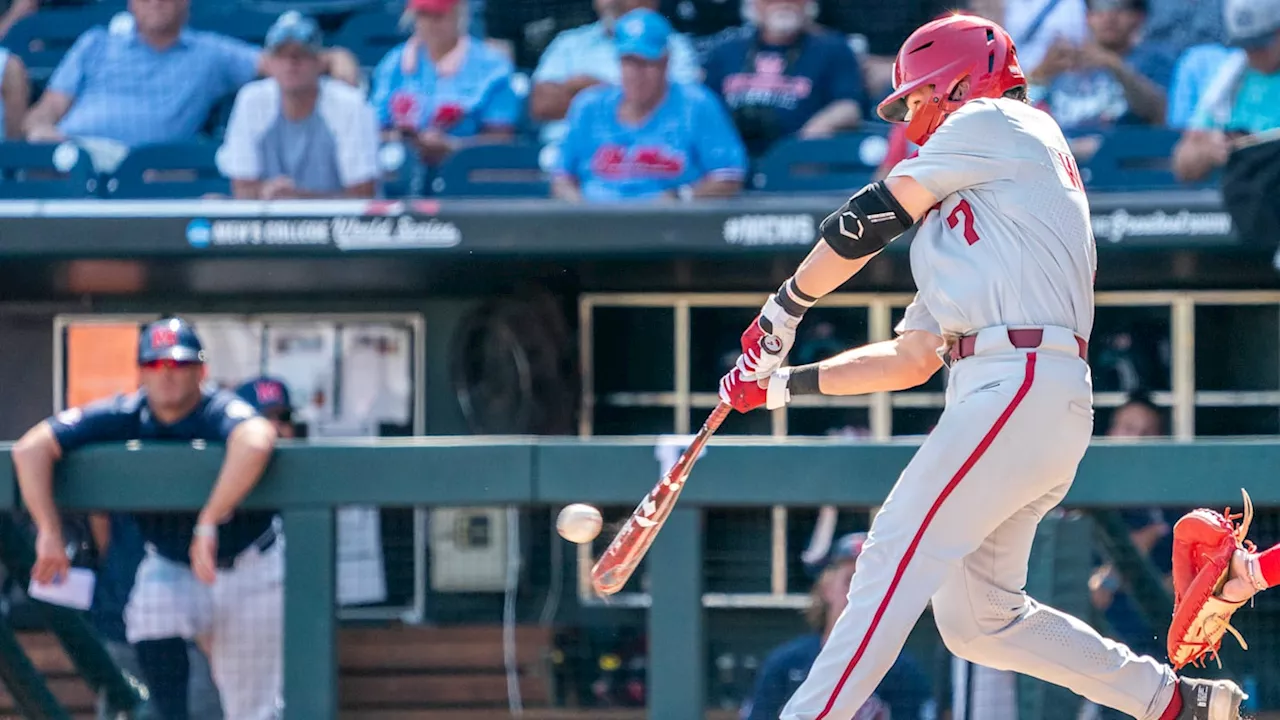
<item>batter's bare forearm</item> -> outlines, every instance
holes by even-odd
[[[61,523],[53,495],[53,481],[54,465],[61,456],[61,450],[51,428],[47,423],[41,423],[26,433],[14,446],[11,453],[23,502],[38,529],[46,531],[61,531]]]
[[[856,395],[903,390],[915,387],[927,381],[942,364],[935,350],[941,345],[942,339],[927,333],[875,343],[850,350],[818,364],[818,387],[822,395]]]
[[[216,525],[226,520],[258,483],[270,460],[277,435],[272,425],[263,418],[254,418],[239,424],[228,439],[224,461],[212,493],[198,517],[198,524]]]
[[[820,240],[800,265],[794,275],[797,288],[809,296],[819,300],[837,289],[859,272],[878,253],[851,260],[840,256],[824,240]]]

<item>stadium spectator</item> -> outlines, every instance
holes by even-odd
[[[520,112],[520,104],[511,86],[512,61],[494,49],[469,37],[465,29],[469,16],[462,0],[407,0],[406,15],[415,28],[409,40],[391,50],[378,64],[373,78],[373,101],[381,126],[389,137],[400,138],[414,148],[427,165],[437,165],[465,143],[511,141]]]
[[[1167,127],[1185,131],[1198,104],[1225,63],[1230,62],[1244,63],[1244,51],[1215,42],[1198,45],[1189,48],[1182,53],[1175,64],[1169,93],[1166,120]]]
[[[124,610],[134,583],[137,569],[145,555],[145,544],[136,521],[128,513],[91,514],[90,525],[99,560],[90,617],[110,657],[126,674],[139,681],[144,677],[135,648],[126,638]],[[195,642],[187,642],[187,654],[190,671],[187,691],[190,720],[223,720],[223,713],[206,655]],[[115,720],[118,711],[110,707],[105,689],[98,692],[96,720]],[[165,720],[150,702],[145,701],[136,716],[138,720]],[[169,676],[162,676],[157,681],[166,682]],[[170,694],[174,692],[162,688],[161,693]]]
[[[1150,44],[1155,52],[1167,54],[1171,62],[1188,49],[1197,45],[1223,42],[1226,36],[1223,19],[1224,0],[1149,0],[1149,9],[1143,32],[1143,44]]]
[[[729,197],[741,190],[747,164],[743,147],[722,104],[701,85],[673,83],[668,80],[670,23],[659,13],[642,7],[620,18],[615,29],[622,67],[622,84],[591,88],[574,99],[569,116],[570,129],[558,149],[551,188],[555,197],[568,200],[608,201],[665,198],[686,200],[702,197]]]
[[[236,198],[270,200],[284,198],[373,197],[376,189],[379,134],[373,109],[357,89],[320,75],[322,46],[319,27],[313,19],[288,11],[270,28],[266,40],[268,78],[248,83],[238,93],[217,159],[220,172],[230,180]]]
[[[721,43],[710,52],[704,65],[706,85],[725,102],[748,152],[757,157],[778,139],[795,134],[805,138],[826,137],[857,126],[862,118],[862,108],[868,103],[858,62],[844,37],[813,25],[812,17],[818,12],[815,0],[753,0],[756,26]]]
[[[1138,44],[1146,9],[1146,0],[1089,0],[1087,18],[1090,38],[1078,46],[1061,39],[1049,48],[1044,59],[1029,76],[1031,98],[1038,106],[1052,114],[1065,131],[1103,130],[1116,124],[1163,125],[1166,105],[1165,91],[1171,75],[1171,65],[1166,56]]]
[[[867,533],[852,533],[836,540],[824,559],[811,569],[817,576],[810,590],[811,604],[804,615],[812,631],[777,648],[768,655],[758,673],[753,694],[739,714],[746,720],[772,720],[778,718],[786,702],[804,680],[835,623],[847,605],[847,595],[856,567],[856,561],[867,538]],[[895,661],[873,695],[851,720],[921,720],[930,714],[932,693],[927,676],[909,652],[903,651]]]
[[[1144,393],[1138,391],[1130,394],[1126,402],[1115,409],[1112,414],[1107,433],[1109,438],[1133,438],[1158,437],[1166,435],[1163,429],[1164,422],[1159,410]]]
[[[897,52],[910,33],[941,14],[954,12],[965,4],[962,0],[895,0],[889,3],[878,0],[840,0],[836,2],[820,1],[816,19],[819,24],[847,37],[858,57],[863,70],[864,82],[872,99],[879,99],[892,91],[892,68]]]
[[[245,382],[236,389],[237,394],[252,406],[275,427],[278,437],[285,439],[294,439],[298,433],[293,422],[293,407],[287,385],[278,378],[263,376]]]
[[[1085,0],[970,0],[970,9],[979,14],[1002,23],[1014,40],[1021,66],[1026,73],[1031,73],[1039,66],[1052,46],[1061,43],[1078,46],[1086,42],[1088,35]]]
[[[217,101],[257,77],[267,59],[260,49],[233,38],[187,28],[191,0],[128,0],[133,25],[117,32],[98,26],[81,35],[54,71],[48,86],[25,120],[25,131],[30,141],[57,141],[70,138],[86,144],[102,171],[111,170],[131,147],[156,143],[188,141],[196,137]],[[336,49],[325,52],[322,63],[329,74],[356,86],[359,81],[359,63],[350,52]]]
[[[28,109],[30,90],[26,68],[21,58],[4,48],[0,48],[0,114],[0,128],[3,132],[3,140],[22,140],[22,127]]]
[[[1200,180],[1227,164],[1235,146],[1247,144],[1247,138],[1280,128],[1280,108],[1274,100],[1280,95],[1280,0],[1232,0],[1224,5],[1229,45],[1244,49],[1244,54],[1234,55],[1222,63],[1216,76],[1200,100],[1173,154],[1173,169],[1178,178],[1185,181]]]
[[[559,142],[568,130],[567,116],[572,101],[582,90],[601,84],[618,84],[621,80],[620,54],[615,31],[619,18],[634,9],[641,8],[657,11],[659,0],[593,0],[599,21],[559,33],[546,49],[533,74],[533,86],[529,102],[529,112],[532,119],[544,123],[540,136],[543,143]],[[668,78],[676,83],[695,83],[701,80],[701,70],[692,43],[684,35],[672,33],[669,42]]]

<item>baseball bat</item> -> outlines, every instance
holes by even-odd
[[[721,401],[711,413],[691,443],[677,461],[640,503],[619,531],[592,569],[592,586],[600,596],[613,595],[627,583],[652,544],[675,505],[691,470],[703,448],[730,412],[731,406]]]

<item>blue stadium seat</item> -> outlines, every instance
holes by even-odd
[[[279,15],[257,12],[236,6],[232,3],[204,2],[191,3],[193,10],[189,23],[190,28],[211,32],[237,38],[255,46],[263,46],[268,31]],[[227,12],[234,8],[236,12]],[[202,6],[206,9],[198,11]]]
[[[431,174],[429,169],[420,162],[416,154],[399,141],[392,141],[383,144],[379,151],[378,164],[381,174],[379,178],[382,196],[389,199],[397,199],[409,197],[419,197],[427,194]]]
[[[1104,132],[1098,151],[1080,168],[1088,190],[1109,191],[1142,191],[1185,187],[1178,182],[1171,172],[1171,155],[1181,134],[1176,130],[1161,128],[1120,126]]]
[[[492,144],[472,146],[459,151],[444,161],[432,183],[433,194],[441,196],[498,197],[547,197],[550,193],[550,180],[538,161],[542,149],[535,145]]]
[[[779,141],[760,158],[755,165],[751,185],[756,190],[768,192],[802,192],[853,191],[867,184],[884,158],[888,147],[887,139],[882,133],[871,131],[846,133],[829,138],[808,140],[790,138]]]
[[[366,68],[376,66],[390,49],[401,43],[408,37],[408,33],[398,27],[399,20],[396,15],[386,12],[371,11],[355,14],[345,21],[331,39],[330,44],[350,50],[358,59],[361,65]]]
[[[21,20],[12,27],[4,38],[4,45],[19,56],[27,66],[31,79],[42,82],[49,77],[67,51],[84,32],[95,26],[107,26],[120,8],[112,6],[87,6],[83,8],[66,8],[54,10],[42,10]]]
[[[208,193],[230,194],[230,181],[220,175],[215,162],[217,145],[210,142],[192,142],[148,145],[132,149],[106,183],[105,196],[116,199],[157,198],[198,198]]]
[[[0,146],[0,199],[44,199],[93,197],[97,191],[98,180],[88,153],[72,143],[29,144],[24,142],[2,142]]]

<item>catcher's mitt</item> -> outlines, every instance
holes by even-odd
[[[1231,616],[1246,602],[1228,602],[1217,596],[1228,579],[1232,558],[1237,550],[1254,551],[1254,545],[1246,537],[1253,515],[1253,506],[1248,493],[1242,489],[1244,505],[1242,514],[1232,515],[1229,507],[1222,514],[1206,509],[1197,509],[1183,516],[1174,527],[1172,567],[1175,596],[1174,611],[1167,639],[1168,656],[1174,668],[1179,669],[1189,664],[1204,665],[1207,657],[1217,660],[1223,637],[1229,631],[1245,650],[1249,649],[1242,636],[1230,624]]]

